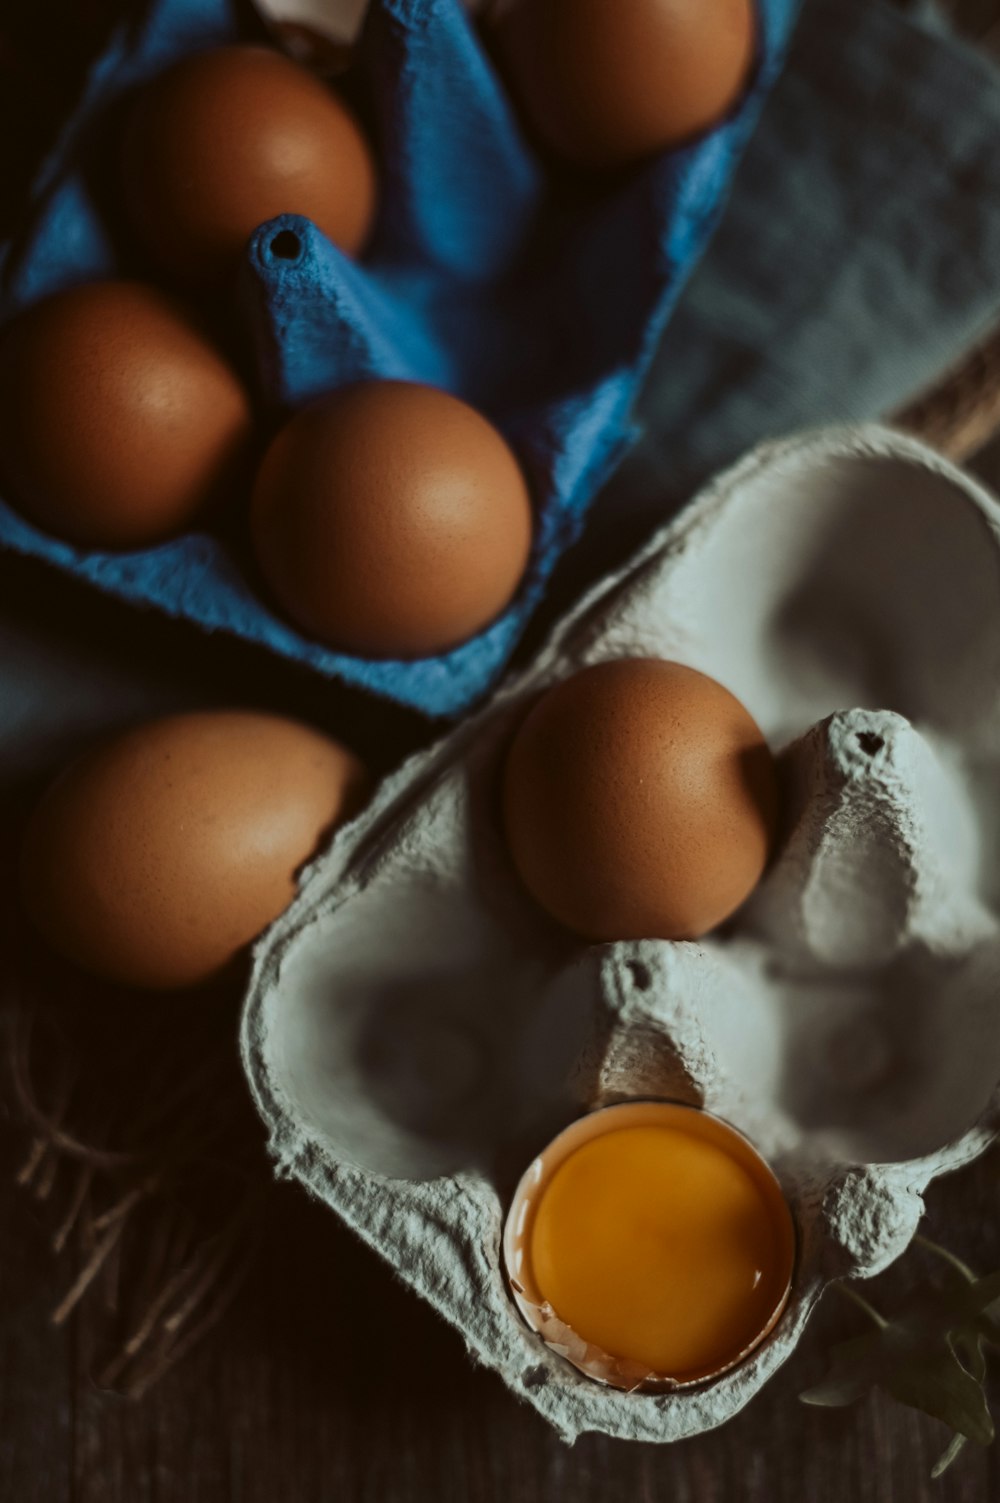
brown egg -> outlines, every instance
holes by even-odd
[[[528,891],[553,917],[589,940],[695,939],[721,923],[745,900],[764,872],[775,831],[777,800],[774,760],[757,725],[738,700],[712,678],[675,663],[646,659],[627,659],[598,664],[558,684],[537,701],[519,728],[506,760],[503,791],[504,817],[509,850]]]
[[[559,0],[512,0],[496,8],[494,24],[498,49],[514,92],[531,126],[546,147],[567,161],[591,168],[618,168],[697,136],[721,120],[739,100],[753,65],[756,40],[755,0]]]
[[[154,989],[184,988],[213,978],[288,904],[295,894],[295,875],[336,825],[356,811],[368,788],[365,772],[351,752],[304,724],[260,713],[225,711],[180,714],[148,722],[112,739],[63,773],[46,793],[27,826],[22,856],[22,891],[27,912],[51,946],[84,969],[115,983]]]
[[[369,148],[351,112],[318,78],[275,50],[252,46],[232,46],[195,54],[174,65],[141,91],[129,117],[123,140],[124,194],[131,221],[148,252],[165,271],[192,283],[216,283],[234,272],[251,232],[263,222],[287,212],[308,216],[337,245],[353,256],[363,248],[375,213],[375,172]]]
[[[274,440],[259,472],[252,503],[253,541],[261,572],[282,609],[306,634],[339,649],[370,657],[412,658],[444,652],[484,629],[513,598],[526,565],[532,541],[532,509],[523,474],[506,442],[485,418],[452,396],[427,386],[389,381],[363,383],[343,389],[296,414]]]
[[[226,497],[245,469],[252,426],[249,398],[235,373],[182,308],[155,289],[139,283],[105,280],[58,293],[33,306],[10,326],[0,341],[0,472],[9,497],[30,520],[48,532],[83,546],[113,549],[137,548],[155,543],[192,524],[207,508]]]

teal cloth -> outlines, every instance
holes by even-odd
[[[585,539],[566,563],[552,600],[558,610],[594,571],[624,557],[705,478],[756,442],[806,426],[887,416],[940,379],[943,372],[1000,322],[1000,70],[986,54],[947,32],[937,14],[908,14],[882,0],[806,0],[785,74],[771,96],[760,128],[745,157],[723,224],[670,322],[638,408],[644,436],[591,515]]]

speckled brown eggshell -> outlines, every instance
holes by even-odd
[[[511,856],[528,891],[559,922],[591,941],[697,939],[729,917],[749,895],[765,870],[778,817],[774,760],[756,723],[739,701],[715,680],[680,664],[648,659],[625,659],[599,664],[561,682],[536,702],[519,728],[506,759],[503,788],[504,823]]]
[[[185,311],[158,290],[137,282],[101,281],[60,292],[37,303],[15,321],[0,339],[0,474],[6,495],[36,526],[69,541],[93,548],[130,549],[154,544],[191,525],[228,496],[246,471],[252,424],[249,397],[235,372]]]
[[[369,657],[412,659],[450,650],[487,626],[512,599],[526,567],[532,542],[532,508],[525,481],[515,457],[498,431],[470,406],[439,390],[416,384],[387,381],[348,386],[295,415],[273,441],[260,469],[252,500],[252,533],[258,565],[277,604],[305,634],[340,650]]]
[[[755,0],[557,0],[510,0],[496,6],[492,25],[500,61],[531,128],[547,148],[566,161],[594,169],[616,169],[694,138],[721,120],[737,103],[752,70],[756,41]]]
[[[198,53],[180,61],[140,91],[128,117],[123,139],[124,194],[129,218],[146,251],[161,269],[192,284],[219,283],[234,271],[253,229],[284,212],[306,215],[341,249],[354,256],[365,246],[376,208],[376,178],[371,152],[351,111],[321,80],[274,49],[252,46],[231,46]]]
[[[368,790],[365,772],[351,752],[304,724],[265,714],[225,711],[180,714],[142,724],[106,743],[67,770],[48,790],[29,821],[22,850],[22,891],[27,913],[52,947],[85,970],[114,983],[159,990],[185,988],[213,979],[293,899],[296,873],[336,825],[355,812]]]

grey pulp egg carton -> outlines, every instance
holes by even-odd
[[[585,1431],[668,1442],[717,1426],[744,1406],[792,1351],[817,1300],[832,1278],[875,1275],[903,1252],[917,1227],[928,1182],[978,1155],[997,1134],[1000,1110],[1000,503],[973,480],[912,439],[874,427],[816,433],[763,447],[711,485],[622,571],[599,584],[558,628],[531,667],[477,715],[385,782],[369,807],[304,874],[298,898],[257,945],[241,1031],[244,1064],[280,1174],[295,1177],[371,1245],[568,1441]],[[744,1131],[774,1166],[797,1221],[799,1252],[791,1300],[773,1334],[737,1369],[695,1390],[626,1394],[583,1377],[521,1323],[499,1256],[505,1209],[518,1177],[557,1129],[584,1110],[637,1095],[667,1097],[710,1109]],[[635,942],[589,947],[557,927],[524,893],[503,845],[497,773],[524,703],[548,685],[598,660],[643,655],[678,660],[718,678],[748,706],[780,756],[786,825],[769,874],[735,920],[700,943]]]

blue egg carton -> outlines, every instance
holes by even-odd
[[[373,241],[361,264],[350,261],[308,220],[288,214],[259,227],[248,242],[239,295],[260,400],[275,410],[291,409],[339,385],[370,376],[425,381],[463,397],[491,417],[515,448],[531,486],[537,517],[531,561],[513,603],[485,631],[446,654],[412,661],[371,660],[340,653],[303,636],[271,608],[253,577],[244,538],[194,531],[152,548],[122,554],[81,549],[47,535],[0,501],[0,544],[54,565],[123,600],[242,638],[304,665],[435,717],[456,716],[485,695],[499,678],[561,555],[579,534],[589,505],[635,436],[630,411],[675,303],[721,212],[734,170],[782,61],[800,0],[760,0],[757,70],[738,108],[711,133],[587,194],[568,194],[536,157],[462,0],[373,0],[348,82],[380,161],[381,205]],[[243,0],[154,0],[141,22],[120,30],[96,66],[84,96],[36,186],[26,231],[3,251],[3,317],[48,293],[81,281],[135,270],[94,163],[106,150],[114,107],[135,87],[184,54],[227,42],[262,39],[260,23]]]

